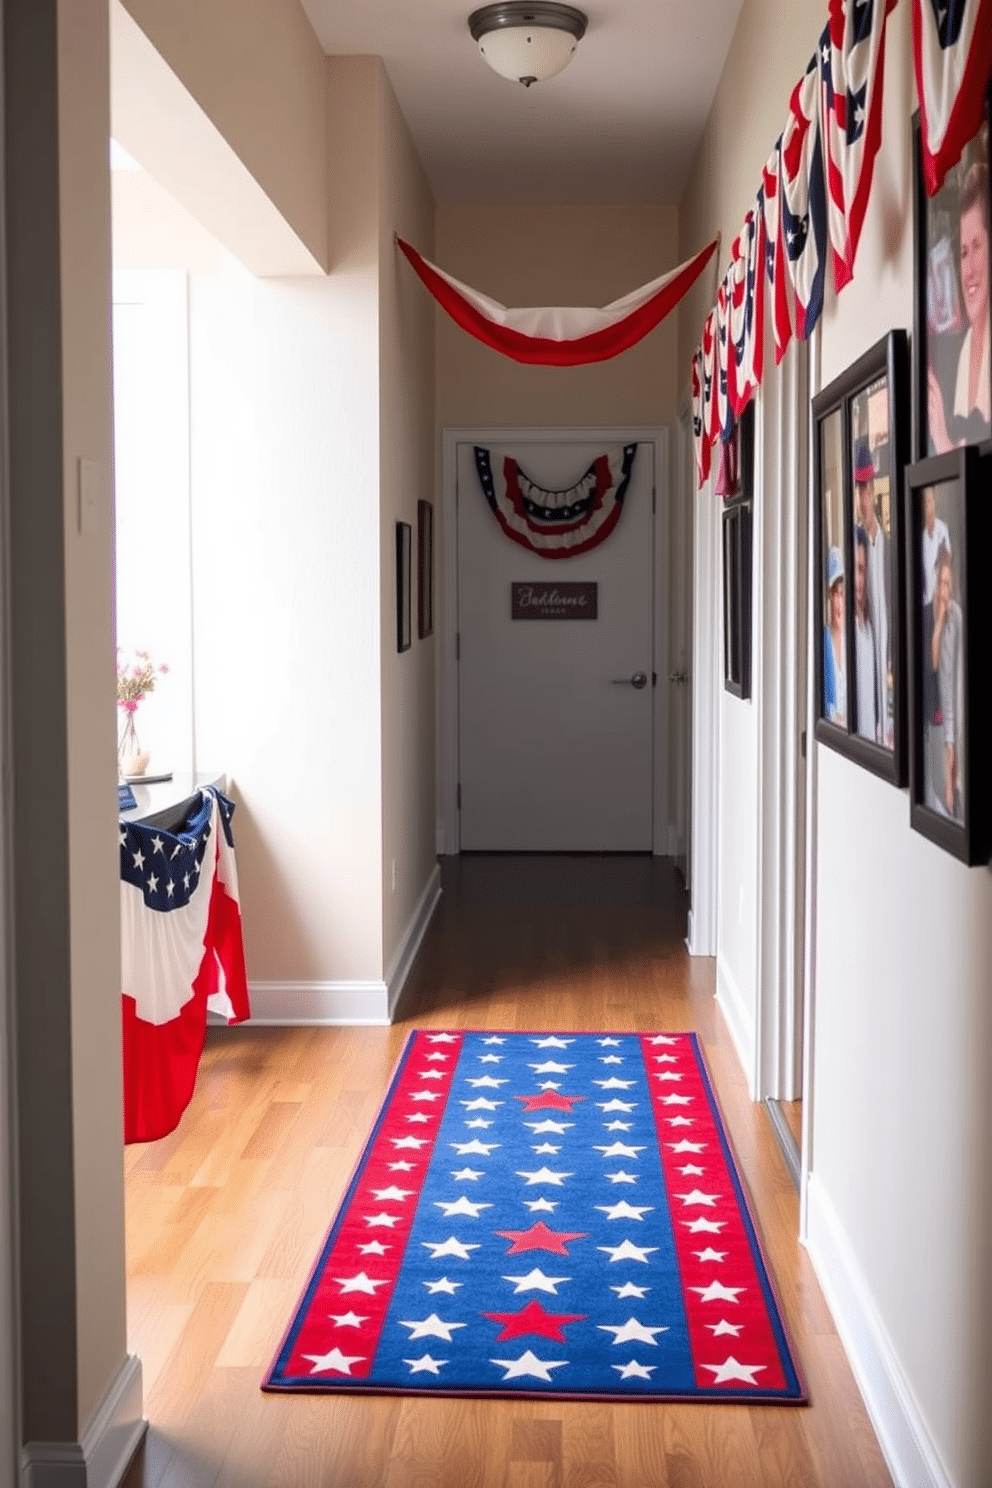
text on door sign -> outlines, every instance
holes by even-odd
[[[597,599],[598,583],[592,582],[530,583],[512,582],[511,587],[511,620],[595,620],[597,616]]]

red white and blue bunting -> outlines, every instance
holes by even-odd
[[[828,257],[838,293],[852,277],[881,138],[886,19],[898,0],[828,0],[828,19],[804,74],[791,93],[785,126],[766,162],[757,196],[732,247],[729,267],[720,283],[692,364],[693,421],[698,482],[701,486],[711,473],[711,446],[729,432],[760,383],[766,293],[778,363],[794,334],[808,338],[822,311]],[[992,66],[992,0],[910,0],[925,187],[932,196],[981,124]]]
[[[543,488],[524,473],[513,455],[476,446],[474,452],[476,467],[483,493],[506,537],[546,559],[565,559],[588,551],[605,541],[620,519],[637,448],[632,444],[607,450],[596,458],[575,485],[559,491]]]
[[[427,260],[399,236],[396,243],[425,286],[456,323],[487,346],[525,364],[565,366],[582,365],[612,358],[637,343],[663,320],[691,288],[717,249],[716,239],[688,261],[602,308],[568,307],[533,307],[512,309],[466,285]]]

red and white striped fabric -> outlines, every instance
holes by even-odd
[[[229,825],[234,806],[216,790],[203,791],[200,805],[177,833],[132,822],[120,826],[122,953],[122,987],[125,1143],[158,1139],[174,1129],[192,1096],[205,1036],[208,1009],[236,1023],[250,1016],[234,851]]]
[[[462,328],[493,349],[517,361],[530,364],[566,366],[581,365],[612,358],[637,343],[664,319],[694,284],[717,248],[716,239],[687,262],[602,308],[544,307],[512,309],[464,284],[424,258],[408,243],[397,237],[398,246],[433,297]]]
[[[932,196],[940,187],[948,171],[960,158],[963,148],[977,132],[984,116],[986,91],[992,68],[992,0],[957,0],[956,4],[938,0],[912,0],[913,49],[920,117],[920,138],[923,172],[927,193]]]

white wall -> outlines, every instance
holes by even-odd
[[[992,875],[963,867],[910,829],[908,796],[816,744],[813,863],[815,888],[807,1241],[897,1481],[909,1488],[932,1484],[978,1488],[987,1483],[992,1441],[987,1404],[992,1328],[990,1250],[992,1120],[988,1098],[992,1041]],[[818,2],[785,9],[766,0],[748,0],[683,208],[683,254],[698,246],[721,224],[728,245],[757,186],[760,168],[784,120],[789,92],[813,49],[824,18]],[[832,379],[894,326],[912,327],[912,231],[910,10],[902,4],[889,18],[883,142],[854,282],[828,303],[821,324],[821,384]],[[752,856],[752,822],[747,802],[727,803],[726,786],[755,766],[739,705],[723,706],[719,954],[733,965],[752,962],[752,932],[734,924],[734,875]],[[771,463],[757,500],[770,505],[784,498]],[[765,571],[762,615],[774,614],[780,578]],[[685,370],[702,322],[682,321]],[[756,611],[755,655],[766,657],[773,647]],[[757,924],[768,885],[758,882]],[[768,45],[753,69],[759,35]]]

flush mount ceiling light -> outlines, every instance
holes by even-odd
[[[554,76],[568,65],[587,26],[587,16],[574,6],[553,2],[532,4],[525,0],[502,0],[473,12],[468,19],[470,31],[488,65],[501,76],[523,83],[526,87]]]

